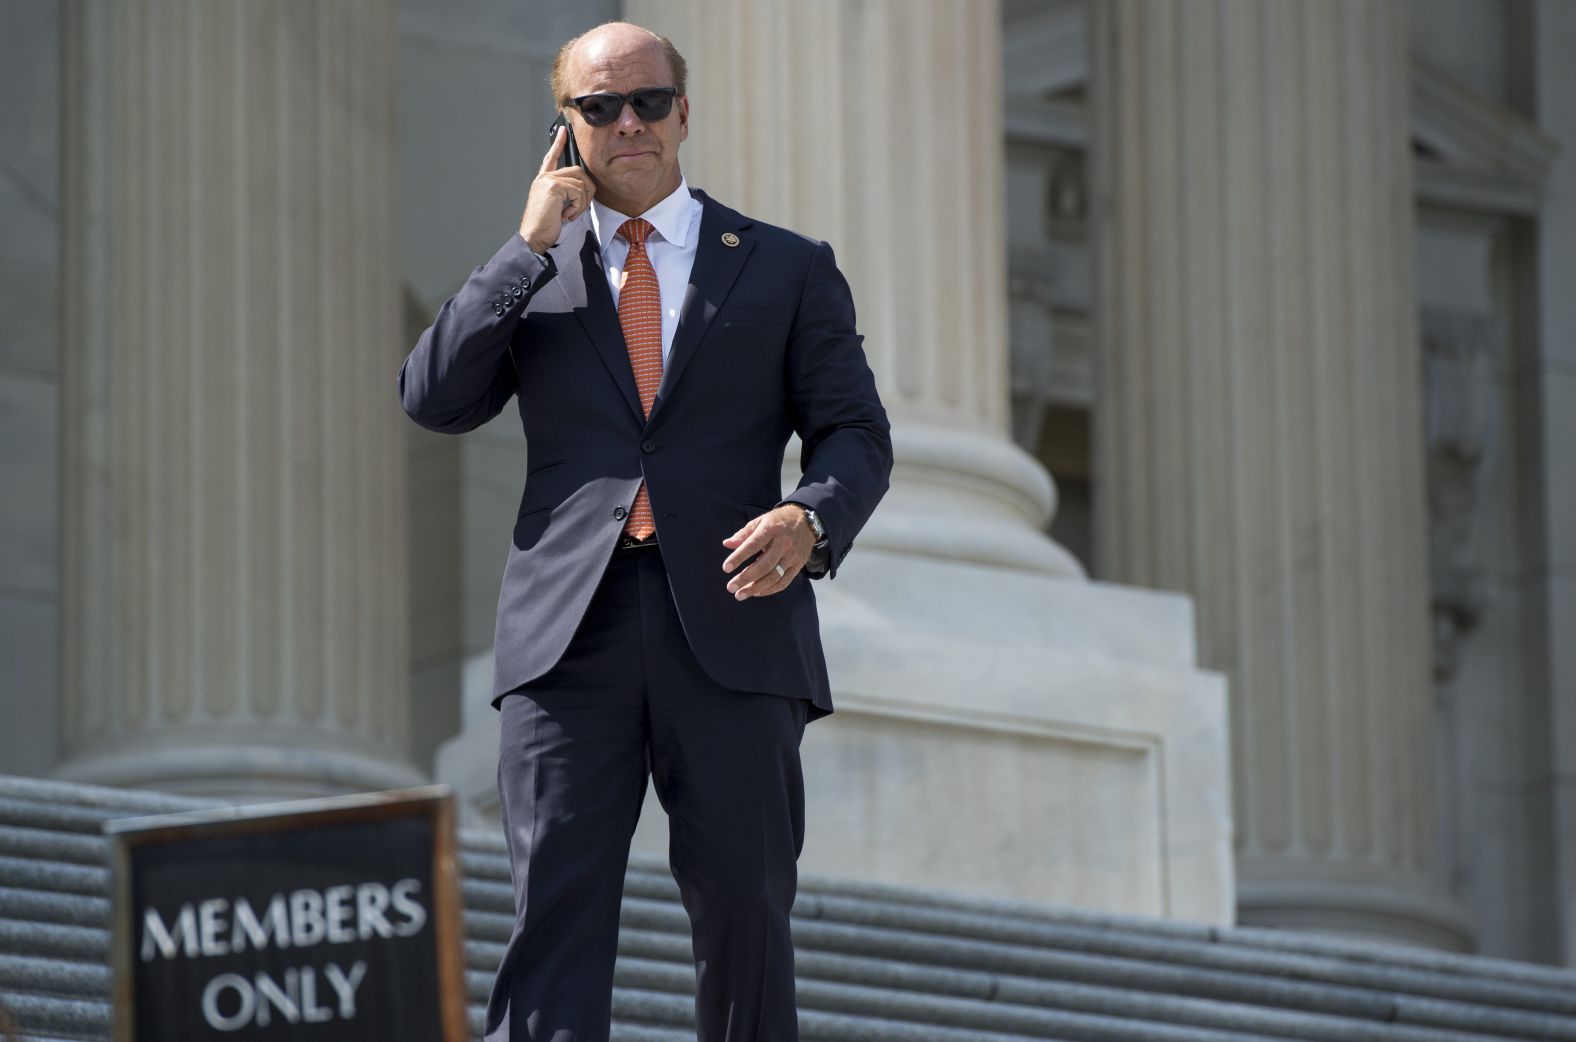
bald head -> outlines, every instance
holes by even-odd
[[[669,39],[632,23],[617,21],[602,24],[565,42],[555,56],[550,75],[550,86],[555,103],[562,107],[577,89],[575,82],[598,72],[614,72],[631,62],[660,54],[669,71],[668,85],[674,86],[680,96],[686,94],[687,67],[685,62]]]
[[[597,201],[628,217],[640,216],[683,184],[677,153],[688,132],[689,100],[685,94],[685,63],[667,39],[628,22],[609,22],[565,43],[554,62],[551,86],[578,149],[581,165],[594,187]],[[573,99],[595,94],[625,99],[616,103],[603,98],[596,107],[597,123],[591,123]],[[636,111],[634,96],[641,93],[640,112]]]

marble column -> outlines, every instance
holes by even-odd
[[[1201,659],[1230,676],[1239,914],[1243,921],[1461,948],[1470,942],[1461,917],[1442,893],[1433,814],[1428,548],[1413,269],[1414,232],[1407,89],[1409,64],[1404,0],[1114,0],[1092,5],[1091,101],[1100,377],[1097,410],[1099,568],[1114,580],[1191,593],[1198,606]]]
[[[1009,419],[1000,14],[996,3],[883,1],[851,5],[835,0],[752,0],[719,17],[705,0],[627,0],[626,17],[670,36],[689,61],[693,122],[682,160],[688,179],[743,212],[831,242],[855,295],[866,349],[893,421],[896,461],[891,492],[861,542],[904,552],[1081,577],[1077,561],[1042,533],[1055,509],[1054,486],[1043,468],[1009,439]]]
[[[408,695],[404,432],[392,381],[402,352],[395,133],[396,49],[394,0],[181,3],[174,0],[71,0],[63,5],[63,465],[62,776],[78,780],[255,798],[390,787],[419,780],[406,758]]]

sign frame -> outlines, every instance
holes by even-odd
[[[271,803],[225,806],[165,814],[112,819],[101,826],[110,848],[111,892],[111,1022],[113,1042],[158,1042],[137,1037],[134,1005],[137,961],[135,954],[136,925],[131,907],[134,854],[140,848],[190,839],[242,837],[271,833],[298,832],[344,824],[363,824],[402,819],[424,819],[431,825],[433,840],[431,912],[436,953],[441,1042],[470,1042],[465,980],[463,918],[456,834],[456,806],[451,788],[441,785]]]

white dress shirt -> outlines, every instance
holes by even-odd
[[[678,189],[639,216],[650,222],[654,230],[646,239],[646,251],[658,279],[662,313],[662,342],[663,362],[666,367],[686,294],[696,252],[703,209],[701,203],[690,195],[686,182],[682,178]],[[617,234],[620,227],[629,217],[610,208],[593,198],[590,215],[601,252],[601,258],[616,308],[624,276],[623,268],[629,252],[629,244]]]

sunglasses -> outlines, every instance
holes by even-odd
[[[618,119],[627,100],[637,118],[645,122],[655,122],[663,120],[670,114],[677,91],[675,87],[655,87],[639,89],[627,95],[614,93],[593,93],[569,99],[571,104],[580,110],[587,124],[594,127],[606,126]]]

